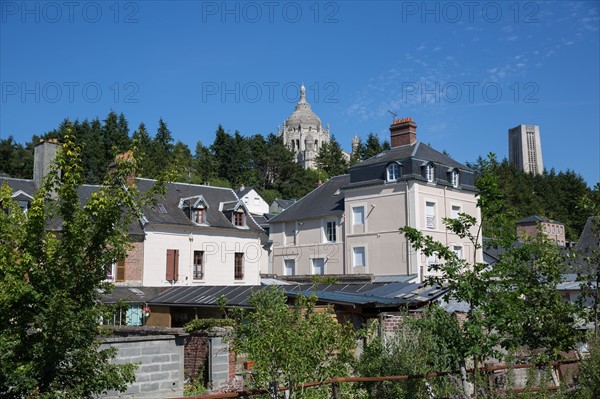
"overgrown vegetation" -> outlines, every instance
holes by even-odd
[[[125,255],[128,244],[127,228],[137,215],[140,197],[133,186],[126,187],[124,177],[136,170],[135,160],[117,162],[114,171],[105,178],[103,187],[90,196],[85,205],[81,205],[78,190],[84,179],[80,156],[80,148],[74,141],[70,127],[66,124],[61,149],[56,160],[56,167],[50,173],[25,215],[11,198],[12,191],[5,183],[0,190],[0,261],[0,395],[4,398],[89,398],[108,390],[125,390],[128,383],[134,380],[135,364],[113,364],[111,360],[115,354],[115,349],[100,349],[98,322],[103,312],[98,294],[109,287],[103,282],[111,264]]]
[[[208,318],[206,319],[194,319],[186,324],[184,328],[186,332],[190,333],[198,331],[202,331],[209,330],[215,327],[233,327],[236,325],[236,321],[233,319],[226,319]]]
[[[354,356],[355,335],[351,325],[338,322],[330,308],[322,309],[316,308],[316,298],[299,296],[293,306],[289,307],[284,293],[275,286],[252,294],[250,304],[255,310],[247,312],[239,312],[236,316],[239,321],[235,330],[233,340],[233,348],[237,354],[244,354],[254,365],[245,377],[250,388],[268,389],[273,382],[290,388],[290,398],[330,398],[331,392],[329,387],[296,389],[296,385],[305,382],[325,381],[337,376],[349,375],[351,362]]]

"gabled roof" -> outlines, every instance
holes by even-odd
[[[292,221],[330,216],[337,216],[343,214],[344,210],[344,194],[341,188],[349,183],[350,179],[350,175],[343,175],[333,177],[312,191],[279,214],[269,220],[270,224],[281,222]]]
[[[293,204],[298,201],[295,199],[291,200],[279,199],[276,198],[274,201],[280,208],[285,209],[286,209],[293,205]]]
[[[241,199],[242,198],[249,193],[255,189],[252,187],[247,187],[242,190],[239,190],[239,189],[235,191],[236,195]]]

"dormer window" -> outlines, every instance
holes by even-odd
[[[245,226],[245,215],[243,211],[239,210],[235,212],[233,212],[233,224],[238,227],[242,227]]]
[[[450,171],[450,182],[453,188],[458,188],[460,183],[459,178],[459,173],[457,169],[454,169]]]
[[[425,167],[425,175],[427,182],[433,183],[435,178],[435,168],[433,164],[432,163],[428,163]]]
[[[387,166],[387,182],[394,182],[398,180],[400,176],[399,164],[395,163],[391,163],[391,164]]]
[[[199,207],[194,209],[194,215],[193,213],[194,219],[194,223],[199,224],[206,224],[206,211],[204,207]]]

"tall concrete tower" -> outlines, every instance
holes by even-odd
[[[528,173],[536,174],[540,174],[544,171],[539,126],[535,125],[519,125],[508,130],[509,146],[509,162],[518,168]]]

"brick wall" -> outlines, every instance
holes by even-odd
[[[186,379],[193,381],[199,378],[206,382],[208,377],[208,362],[209,340],[207,334],[195,334],[184,338],[184,372]],[[199,373],[203,373],[200,376]]]

